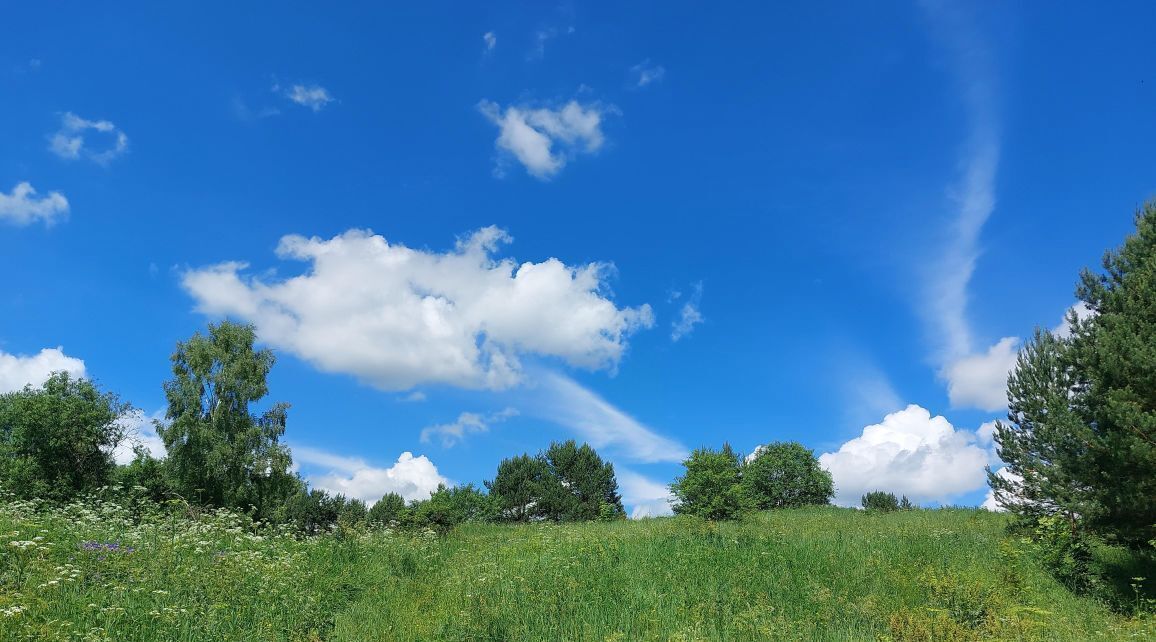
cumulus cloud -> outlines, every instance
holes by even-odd
[[[478,413],[466,412],[461,413],[456,420],[450,423],[433,425],[423,428],[420,437],[422,443],[429,443],[434,436],[439,437],[443,446],[449,448],[459,442],[463,441],[467,434],[487,432],[492,424],[499,423],[519,414],[516,409],[508,407],[498,412],[483,415]]]
[[[702,286],[701,282],[694,285],[693,292],[689,298],[682,306],[677,317],[672,323],[671,340],[676,342],[692,333],[696,326],[704,321],[700,308],[702,292]]]
[[[557,372],[543,371],[536,373],[532,387],[526,389],[519,405],[529,415],[555,423],[569,429],[596,449],[609,447],[622,458],[640,462],[680,462],[687,456],[687,448],[676,441],[664,436],[633,418],[592,391],[570,378]]]
[[[487,226],[460,240],[454,249],[444,252],[424,251],[393,244],[369,231],[352,230],[331,239],[285,236],[276,251],[279,257],[309,262],[307,273],[286,279],[244,275],[245,263],[229,262],[184,272],[181,282],[205,315],[231,315],[254,323],[262,341],[299,356],[325,372],[346,373],[380,389],[397,391],[423,384],[444,384],[467,388],[501,389],[513,386],[522,379],[522,355],[549,356],[586,369],[615,369],[627,347],[627,338],[637,330],[654,325],[650,306],[618,308],[609,298],[607,282],[613,267],[602,262],[570,267],[555,259],[522,263],[494,257],[499,246],[512,240],[503,230]]]
[[[75,160],[83,157],[102,165],[106,164],[128,150],[128,136],[109,120],[87,120],[69,112],[62,115],[60,129],[49,137],[49,150],[61,158],[68,160]],[[95,144],[95,150],[92,142],[92,138],[100,138]]]
[[[1005,337],[989,348],[986,352],[965,356],[949,364],[945,369],[943,374],[947,382],[949,398],[953,407],[978,408],[985,411],[995,411],[1007,406],[1006,385],[1009,372],[1014,368],[1018,356],[1020,340],[1015,337]]]
[[[860,436],[845,443],[835,452],[822,454],[819,459],[822,466],[831,472],[836,486],[836,503],[849,506],[857,505],[862,495],[875,489],[905,495],[917,502],[944,501],[981,488],[986,482],[985,467],[988,462],[988,453],[976,443],[975,433],[956,429],[942,416],[932,417],[929,411],[913,403],[903,410],[887,415],[881,423],[865,427]]]
[[[615,473],[623,503],[632,519],[673,515],[671,504],[673,498],[668,486],[644,476],[634,471],[615,465]]]
[[[636,86],[640,88],[659,81],[665,76],[665,70],[663,66],[654,64],[648,59],[632,67],[631,72],[636,82]]]
[[[451,481],[440,474],[433,462],[423,455],[415,457],[411,452],[403,452],[394,464],[387,468],[375,467],[359,458],[344,457],[308,447],[294,446],[291,450],[295,462],[323,472],[312,473],[305,476],[311,487],[361,500],[371,505],[388,493],[396,493],[408,501],[428,498],[440,484],[452,485]]]
[[[963,356],[946,365],[941,374],[948,384],[948,392],[952,406],[958,408],[976,408],[986,411],[996,411],[1006,407],[1006,387],[1007,379],[1017,362],[1021,341],[1015,337],[1004,337],[985,352]],[[1081,302],[1072,306],[1065,314],[1060,324],[1051,331],[1058,337],[1065,338],[1071,335],[1070,319],[1073,314],[1081,322],[1095,313]]]
[[[38,354],[25,356],[11,354],[0,351],[0,394],[22,390],[27,385],[39,388],[53,372],[63,371],[69,373],[72,377],[80,378],[85,376],[85,363],[80,359],[65,355],[61,347],[42,349]]]
[[[314,112],[318,112],[335,100],[326,88],[316,85],[294,84],[285,88],[275,84],[273,88],[274,92],[279,93],[292,102],[310,109]]]
[[[142,447],[154,458],[164,458],[167,454],[163,441],[157,432],[157,424],[165,422],[165,410],[160,410],[148,415],[138,409],[134,409],[121,417],[118,421],[125,433],[125,439],[113,449],[113,457],[117,464],[124,465],[130,463],[135,457],[134,449],[138,446]]]
[[[38,198],[36,190],[27,182],[20,182],[7,194],[0,192],[0,221],[20,226],[29,225],[39,220],[50,226],[69,212],[69,203],[61,193],[54,191]]]
[[[485,33],[482,37],[485,47],[486,52],[491,51],[496,47],[497,38],[494,32],[490,31]]]
[[[601,126],[604,116],[612,111],[597,104],[583,105],[573,100],[558,109],[508,106],[503,110],[498,104],[483,99],[478,106],[482,114],[500,129],[495,145],[500,153],[511,156],[523,165],[529,174],[541,180],[546,180],[557,174],[571,158],[581,153],[589,154],[598,151],[605,141]]]

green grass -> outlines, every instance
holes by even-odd
[[[157,513],[140,516],[112,503],[92,503],[60,509],[11,502],[0,506],[0,639],[91,640],[781,640],[1156,639],[1156,620],[1150,615],[1121,616],[1097,601],[1073,595],[1038,566],[1025,545],[1006,534],[1004,516],[973,510],[914,511],[882,514],[831,508],[786,511],[757,515],[737,523],[714,524],[682,518],[556,526],[467,525],[444,537],[354,531],[304,540],[272,529],[257,532],[241,518],[221,511],[187,519]],[[119,542],[120,550],[85,550],[84,542]]]

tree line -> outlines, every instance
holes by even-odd
[[[412,501],[388,494],[370,508],[363,502],[311,488],[292,469],[292,454],[282,442],[290,405],[276,402],[258,414],[252,409],[268,395],[267,379],[276,359],[269,349],[256,349],[254,327],[224,320],[178,344],[171,358],[173,377],[164,383],[167,421],[156,424],[167,454],[160,460],[138,446],[131,464],[116,466],[111,452],[126,437],[122,419],[134,408],[92,381],[54,372],[43,385],[0,395],[0,485],[17,495],[63,502],[113,484],[140,489],[156,500],[178,497],[195,505],[235,508],[264,521],[295,524],[307,533],[329,528],[343,520],[442,530],[467,521],[519,522],[618,519],[626,516],[612,466],[586,444],[555,443],[536,455],[525,454],[502,460],[493,479],[482,486],[439,487],[430,497]],[[1053,542],[1057,561],[1073,577],[1084,577],[1094,539],[1136,548],[1156,544],[1156,202],[1148,202],[1135,215],[1135,232],[1104,256],[1102,272],[1083,270],[1075,293],[1089,314],[1069,313],[1066,334],[1039,328],[1022,350],[1008,380],[1008,417],[995,428],[994,439],[1007,471],[988,473],[995,498],[1035,537]],[[829,503],[835,491],[830,473],[822,469],[812,452],[796,442],[774,442],[743,458],[729,446],[695,449],[684,462],[684,472],[670,484],[674,513],[729,520],[750,511]],[[863,497],[865,508],[908,508],[910,503],[878,490]]]
[[[305,533],[323,532],[340,523],[447,530],[463,522],[563,522],[623,519],[626,515],[613,467],[586,443],[557,442],[535,455],[524,454],[502,460],[493,478],[479,487],[470,484],[439,488],[428,497],[409,501],[391,492],[369,506],[365,502],[310,487],[292,468],[292,453],[282,441],[290,409],[289,403],[272,403],[262,412],[253,411],[268,395],[268,378],[276,359],[270,350],[256,348],[253,326],[222,321],[178,344],[171,357],[172,378],[163,383],[167,421],[154,423],[167,454],[159,459],[138,443],[131,463],[117,466],[112,451],[127,437],[123,420],[134,408],[89,380],[54,372],[43,385],[0,395],[0,485],[20,497],[65,502],[109,486],[134,489],[157,501],[178,498],[192,505],[236,509],[268,523],[292,524]],[[676,513],[726,520],[746,511],[828,503],[834,491],[830,474],[819,466],[813,452],[796,443],[775,443],[742,460],[728,445],[720,451],[697,449],[685,462],[686,472],[671,485]]]

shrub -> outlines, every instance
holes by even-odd
[[[26,387],[20,391],[0,395],[0,482],[23,498],[36,497],[61,501],[68,500],[110,483],[115,467],[111,453],[123,437],[124,430],[118,420],[132,408],[128,404],[120,402],[114,394],[102,391],[89,380],[72,378],[67,372],[53,373],[40,388]]]
[[[741,462],[739,457],[727,443],[718,451],[705,448],[696,449],[684,463],[686,472],[671,484],[670,489],[676,500],[673,509],[675,513],[696,516],[711,520],[726,520],[738,518],[749,506],[749,501],[741,486]]]
[[[890,512],[899,510],[900,506],[900,502],[893,493],[881,491],[872,491],[861,497],[861,504],[864,509],[885,512]]]
[[[407,511],[405,500],[399,495],[395,493],[387,493],[369,509],[367,518],[370,523],[389,526],[403,522]]]

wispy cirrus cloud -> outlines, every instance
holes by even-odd
[[[527,385],[518,395],[519,407],[526,415],[545,420],[565,428],[595,448],[608,448],[616,459],[647,463],[656,462],[681,462],[686,456],[689,450],[676,440],[665,436],[634,418],[599,395],[566,375],[550,370],[541,369],[534,372]]]
[[[615,464],[615,475],[619,484],[622,501],[632,519],[665,516],[673,514],[672,506],[673,496],[667,484],[649,478],[633,470]]]
[[[943,2],[924,2],[923,6],[936,41],[945,53],[965,109],[968,133],[962,144],[959,161],[960,175],[948,190],[948,198],[955,211],[936,260],[925,273],[922,309],[936,342],[935,358],[940,367],[939,376],[946,382],[952,406],[996,410],[1005,405],[1001,393],[1020,341],[1015,337],[1003,337],[987,349],[978,349],[969,317],[969,288],[980,254],[980,234],[996,207],[995,185],[1000,155],[1000,137],[998,84],[990,45],[977,27],[970,7]]]

